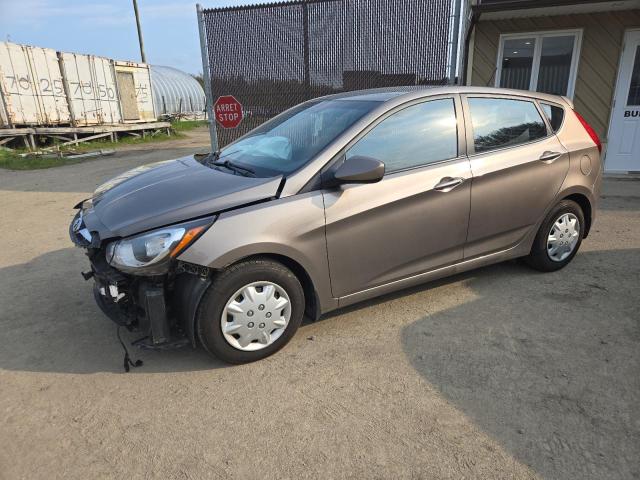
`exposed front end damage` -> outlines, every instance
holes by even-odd
[[[126,328],[130,331],[140,333],[140,338],[132,343],[138,347],[148,349],[164,349],[181,347],[190,343],[195,346],[195,310],[202,295],[211,282],[211,275],[208,268],[173,260],[168,264],[165,273],[149,275],[136,275],[123,272],[109,265],[106,256],[106,246],[109,242],[100,239],[99,232],[91,230],[85,223],[84,210],[80,208],[69,229],[70,236],[75,245],[84,249],[90,263],[90,270],[82,274],[86,280],[94,280],[93,293],[97,304],[108,317],[118,325]]]

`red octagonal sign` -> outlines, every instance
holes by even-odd
[[[230,129],[238,127],[243,118],[242,106],[232,95],[228,95],[224,96],[220,96],[216,101],[214,105],[214,111],[216,120],[223,128]]]

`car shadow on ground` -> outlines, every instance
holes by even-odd
[[[546,478],[604,479],[640,478],[640,401],[640,328],[638,310],[638,283],[640,276],[640,249],[581,252],[567,269],[549,274],[537,274],[514,262],[492,266],[464,275],[464,282],[475,294],[475,299],[421,319],[406,326],[402,332],[403,348],[413,367],[450,402],[521,461]]]
[[[637,287],[640,274],[640,249],[581,252],[567,269],[549,274],[538,274],[515,262],[503,263],[416,287],[338,311],[327,318],[454,282],[461,282],[475,293],[472,300],[407,323],[401,331],[402,348],[413,368],[451,403],[522,462],[546,478],[637,478],[640,473],[637,451],[640,440],[640,374],[640,329],[638,323]],[[0,368],[6,370],[61,373],[122,372],[122,350],[116,339],[116,328],[95,306],[91,292],[91,282],[84,282],[78,269],[87,262],[80,249],[68,248],[41,255],[29,262],[0,269]],[[152,373],[209,370],[227,366],[209,357],[203,350],[187,348],[174,351],[142,352],[132,348],[133,356],[145,360],[144,367],[131,372]],[[128,333],[124,337],[130,341],[138,337]],[[305,325],[298,334],[304,335]]]

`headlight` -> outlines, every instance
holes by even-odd
[[[205,221],[201,221],[164,228],[132,237],[112,242],[106,246],[106,259],[109,264],[122,271],[134,274],[151,275],[166,273],[170,259],[175,257],[194,241],[212,222],[210,218]]]

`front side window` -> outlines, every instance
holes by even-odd
[[[580,36],[580,31],[558,32],[540,34],[523,34],[504,36],[501,41],[499,54],[500,62],[498,66],[496,86],[507,88],[530,90],[558,95],[573,96],[577,67],[577,60]]]
[[[468,98],[472,122],[475,152],[479,153],[501,148],[527,143],[545,137],[547,133],[545,124],[536,107],[531,101],[499,98]]]
[[[416,167],[457,157],[457,126],[455,108],[453,99],[434,100],[410,106],[388,117],[375,127],[356,143],[346,154],[347,158],[358,155],[373,157],[383,162],[387,173]]]

